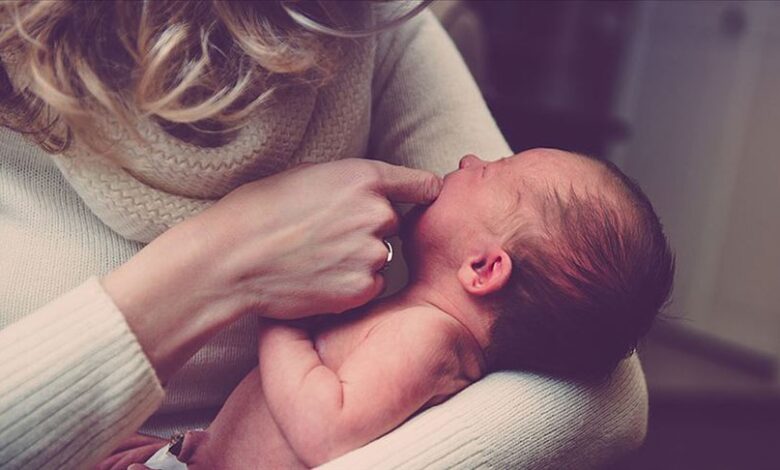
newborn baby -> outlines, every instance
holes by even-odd
[[[405,219],[402,237],[410,267],[410,285],[401,292],[356,311],[303,324],[263,321],[259,331],[259,366],[242,381],[206,432],[188,433],[178,457],[191,468],[220,469],[293,468],[316,466],[372,441],[406,421],[414,413],[442,402],[493,370],[524,370],[586,380],[604,379],[632,351],[670,295],[674,263],[659,220],[641,190],[611,164],[558,150],[536,149],[490,163],[470,154],[461,160],[459,169],[447,175],[440,196],[431,206],[415,208]]]

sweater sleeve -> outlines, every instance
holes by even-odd
[[[425,11],[397,29],[381,34],[378,40],[373,84],[372,115],[369,155],[395,164],[426,169],[442,174],[457,169],[458,160],[467,153],[473,153],[487,160],[510,156],[512,152],[497,127],[476,84],[451,40],[431,12]]]
[[[150,364],[123,317],[96,278],[92,277],[76,288],[0,331],[0,469],[54,468],[63,469],[90,468],[118,445],[120,441],[136,430],[158,407],[163,397],[163,391]]]
[[[639,446],[644,439],[647,419],[647,396],[643,374],[638,359],[633,357],[621,364],[609,380],[599,385],[576,384],[525,373],[507,372],[491,374],[444,403],[429,409],[412,419],[396,430],[369,444],[322,466],[320,470],[338,470],[356,468],[389,469],[445,469],[502,468],[522,469],[601,468]]]

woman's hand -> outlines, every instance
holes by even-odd
[[[265,316],[286,319],[323,313],[341,312],[365,303],[380,293],[385,285],[380,272],[388,255],[382,239],[397,234],[399,218],[389,202],[430,203],[439,193],[441,181],[431,173],[368,160],[349,159],[323,164],[302,166],[240,187],[192,221],[203,234],[204,250],[212,258],[211,269],[217,269],[226,295],[240,300],[243,305]]]
[[[383,289],[383,278],[379,273],[388,253],[381,239],[397,232],[398,218],[389,202],[431,203],[441,190],[441,180],[431,173],[368,160],[347,159],[323,164],[302,166],[239,187],[199,215],[176,226],[156,239],[127,262],[101,279],[103,286],[125,317],[163,382],[215,333],[244,314],[252,312],[271,317],[289,319],[322,313],[341,312],[369,301]]]

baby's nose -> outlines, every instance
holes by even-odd
[[[477,164],[484,163],[480,158],[472,154],[467,154],[460,159],[459,166],[460,169],[464,169]]]

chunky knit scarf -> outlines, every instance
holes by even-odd
[[[321,162],[364,154],[370,121],[371,83],[376,42],[370,38],[357,43],[351,48],[338,78],[318,89],[301,86],[283,90],[266,106],[257,111],[231,142],[216,148],[199,147],[173,137],[151,121],[141,121],[138,130],[147,142],[141,143],[124,133],[120,126],[111,126],[120,164],[93,154],[87,149],[75,146],[63,154],[54,156],[55,163],[88,207],[105,223],[125,238],[142,242],[149,242],[172,226],[198,213],[229,192],[244,183],[276,173],[302,162]]]
[[[120,235],[131,240],[147,243],[174,225],[198,213],[240,185],[284,170],[302,162],[322,162],[365,155],[371,114],[371,89],[377,38],[369,37],[352,43],[336,78],[320,88],[302,85],[285,88],[257,110],[229,143],[219,147],[207,148],[188,143],[162,130],[159,125],[148,119],[139,122],[138,131],[145,142],[132,138],[126,130],[106,119],[103,126],[112,143],[116,161],[100,156],[83,146],[73,145],[62,154],[52,156],[57,167],[95,215]],[[16,58],[3,54],[3,62],[10,66],[9,76],[17,87],[22,79],[12,71]]]

